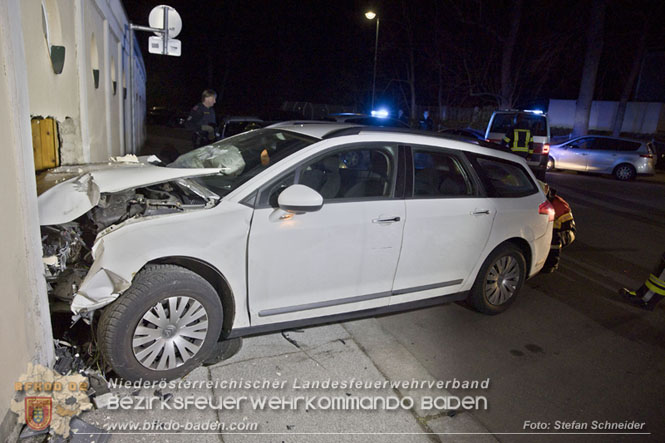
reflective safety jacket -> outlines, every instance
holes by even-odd
[[[549,199],[555,210],[555,216],[553,228],[555,233],[558,233],[560,237],[562,246],[566,246],[574,242],[576,229],[574,219],[570,207],[566,201],[558,195],[555,195]]]
[[[519,124],[516,126],[508,129],[503,139],[504,144],[508,147],[515,153],[520,154],[525,156],[533,153],[533,136],[529,128]]]

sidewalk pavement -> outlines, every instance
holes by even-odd
[[[433,388],[409,389],[386,387],[376,388],[301,389],[305,383],[329,380],[342,382],[352,379],[364,381],[431,381],[435,380],[407,349],[381,327],[378,321],[372,318],[353,322],[329,325],[247,338],[238,354],[214,366],[197,368],[182,380],[218,382],[225,381],[274,381],[284,387],[276,389],[202,387],[195,389],[162,389],[158,392],[153,388],[113,388],[113,392],[120,397],[128,397],[135,402],[140,397],[148,398],[173,394],[167,404],[176,405],[176,397],[195,396],[211,397],[217,402],[219,397],[311,397],[345,399],[375,397],[405,399],[409,397],[415,402],[412,408],[384,409],[342,408],[325,410],[325,402],[310,410],[303,402],[296,409],[284,408],[271,409],[252,407],[248,401],[236,410],[190,407],[186,410],[163,410],[155,406],[152,410],[121,410],[99,409],[83,414],[81,418],[90,424],[103,428],[132,421],[142,423],[201,423],[213,422],[258,423],[258,429],[241,432],[211,433],[205,430],[194,436],[183,429],[164,435],[144,433],[113,432],[112,441],[124,442],[161,440],[165,441],[238,442],[425,442],[456,441],[493,442],[497,441],[469,410],[452,412],[439,408],[421,409],[422,397],[448,397],[453,394],[445,390]],[[464,391],[456,395],[487,395],[481,391]],[[156,429],[151,432],[164,432]]]

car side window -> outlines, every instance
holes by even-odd
[[[593,140],[595,140],[591,137],[584,137],[586,138],[581,138],[571,143],[571,148],[583,149],[585,150],[592,149]]]
[[[615,150],[616,148],[614,140],[605,138],[592,138],[591,141],[587,147],[587,149],[597,151],[608,151]]]
[[[475,194],[473,185],[468,174],[461,164],[460,160],[453,155],[445,152],[414,149],[413,153],[414,175],[414,197],[451,197],[470,196]]]
[[[620,151],[627,152],[632,151],[636,151],[640,148],[641,144],[641,143],[629,141],[627,140],[616,140],[615,142],[617,146],[617,150]]]
[[[475,157],[479,169],[479,173],[488,190],[489,194],[496,197],[512,198],[530,195],[538,192],[538,188],[526,171],[522,166],[516,163],[506,160],[482,156]]]
[[[325,201],[341,199],[387,198],[392,196],[395,182],[396,156],[396,149],[389,146],[381,147],[371,147],[355,146],[335,151],[306,164],[299,168],[298,183],[308,186],[321,194]]]

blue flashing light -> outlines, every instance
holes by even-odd
[[[382,118],[386,118],[390,115],[389,114],[388,110],[384,109],[380,109],[378,110],[372,110],[371,112],[371,116],[373,117]]]
[[[535,110],[526,110],[524,111],[536,114],[543,114],[543,111],[541,110],[537,110],[537,109]]]

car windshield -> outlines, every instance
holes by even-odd
[[[226,195],[259,173],[297,151],[318,141],[318,139],[293,132],[276,129],[259,129],[237,135],[191,151],[178,157],[169,167],[180,168],[221,168],[221,174],[212,176],[202,177],[195,180],[221,196]]]

